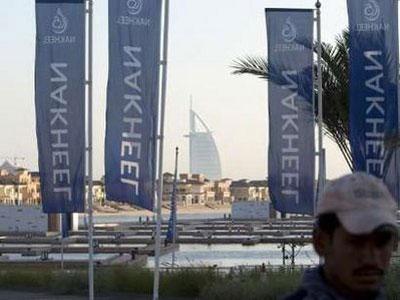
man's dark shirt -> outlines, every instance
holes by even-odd
[[[284,298],[284,300],[354,300],[340,294],[329,285],[324,278],[322,266],[316,268],[310,269],[305,271],[303,277],[302,282],[298,290],[293,294]],[[365,298],[362,300],[382,300],[387,299],[383,292],[383,289],[382,289],[374,295],[371,295],[371,297]]]

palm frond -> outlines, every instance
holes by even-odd
[[[324,106],[323,107],[323,122],[325,135],[336,143],[350,169],[354,170],[354,163],[349,143],[349,101],[348,97],[349,89],[349,33],[347,29],[337,36],[334,44],[321,43],[322,55],[322,67],[323,89],[322,93]],[[278,70],[282,70],[282,66],[271,66],[264,57],[256,56],[245,56],[234,61],[231,66],[233,70],[231,74],[238,75],[249,74],[260,78],[264,80],[270,80],[279,84],[283,79]],[[315,106],[315,116],[318,117],[318,108]],[[316,53],[318,44],[314,44],[313,49]],[[317,68],[314,64],[314,74],[317,74]],[[316,86],[313,92],[317,93]]]
[[[268,79],[269,77],[268,66],[267,62],[264,58],[260,57],[246,56],[246,57],[235,60],[231,66],[231,67],[235,70],[231,73],[235,75],[248,74],[255,75],[263,79]]]

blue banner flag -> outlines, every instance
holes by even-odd
[[[105,183],[107,200],[130,203],[152,211],[154,204],[154,185],[156,165],[156,146],[159,85],[160,47],[161,31],[161,0],[109,0],[109,74],[107,94],[106,130],[105,149]]]
[[[35,86],[36,127],[38,145],[40,178],[43,209],[44,213],[61,213],[84,212],[84,205],[85,187],[84,183],[85,173],[85,8],[84,1],[73,0],[55,1],[36,0],[36,22],[37,34],[36,39]]]
[[[171,210],[169,219],[168,223],[168,227],[166,235],[166,242],[169,243],[173,243],[176,236],[176,224],[177,220],[176,209],[176,204],[174,203],[175,199],[171,199]]]
[[[270,77],[268,83],[269,119],[268,182],[270,197],[276,210],[283,213],[290,213],[313,214],[313,209],[315,165],[314,125],[313,106],[313,80],[312,76],[313,56],[313,11],[298,9],[266,9],[266,13],[268,44],[268,60]]]
[[[176,201],[177,187],[177,171],[175,171],[173,186],[171,197],[171,209],[170,216],[168,224],[168,228],[166,236],[166,241],[171,243],[175,241],[176,240],[177,232],[176,228],[177,220],[177,205]]]
[[[350,35],[350,142],[356,171],[364,171],[383,179],[395,197],[399,200],[399,177],[397,163],[399,155],[396,149],[398,136],[398,67],[399,63],[398,56],[398,0],[379,1],[375,0],[347,0],[348,8]]]

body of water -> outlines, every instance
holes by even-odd
[[[212,245],[198,244],[182,244],[179,249],[175,254],[175,265],[185,267],[193,266],[197,267],[206,266],[228,267],[243,266],[255,266],[263,264],[277,266],[283,264],[282,251],[278,244],[259,244],[252,246],[244,246],[240,244],[216,244]],[[309,244],[304,246],[295,248],[295,265],[314,265],[318,263],[318,257],[313,249],[312,245]],[[139,216],[119,215],[109,215],[100,215],[94,216],[94,223],[99,224],[123,223],[132,222],[139,222]],[[229,214],[220,212],[218,213],[208,213],[202,214],[198,213],[192,214],[178,214],[178,220],[209,220],[222,219]],[[171,266],[172,260],[172,253],[161,256],[160,261],[161,266],[167,267]],[[154,267],[154,258],[149,257],[147,266],[151,268]],[[286,245],[286,254],[289,258],[292,250]],[[163,220],[168,220],[170,214],[163,214]],[[85,221],[82,214],[79,220],[82,225]],[[291,264],[290,259],[286,259],[286,265]],[[147,217],[143,216],[140,220],[145,221]]]
[[[214,266],[224,268],[242,266],[260,266],[262,264],[278,266],[283,264],[282,255],[282,250],[278,244],[260,244],[253,246],[245,246],[238,244],[221,244],[215,245],[193,244],[182,244],[177,252],[175,252],[175,266],[186,267],[197,267]],[[314,265],[318,263],[318,257],[311,245],[307,245],[295,248],[295,265]],[[81,254],[64,254],[65,261],[88,261],[88,253]],[[40,256],[28,257],[22,256],[19,254],[6,254],[10,260],[23,261],[40,261]],[[160,257],[160,263],[162,267],[170,267],[172,264],[172,253]],[[95,254],[94,259],[99,261],[116,256],[116,254]],[[55,261],[60,261],[62,255],[58,254],[50,254],[49,259]],[[148,257],[147,267],[154,268],[154,257]],[[286,250],[286,255],[290,256],[290,249],[287,245]],[[286,260],[286,265],[290,265],[290,260]]]
[[[175,264],[182,267],[195,266],[215,266],[220,267],[253,266],[260,265],[263,263],[277,266],[283,264],[282,255],[282,249],[278,248],[279,244],[260,244],[252,246],[245,246],[238,244],[205,245],[201,244],[181,244],[179,250],[175,254]],[[311,244],[295,248],[295,265],[313,265],[318,264],[318,257]],[[166,267],[171,266],[172,260],[172,254],[168,254],[160,257],[160,265]],[[149,257],[147,267],[154,267],[154,258]],[[290,248],[286,245],[286,254],[290,255]],[[286,264],[290,265],[290,260],[286,260]]]
[[[83,262],[88,261],[89,257],[88,253],[76,254],[77,253],[70,254],[72,253],[64,253],[62,258],[66,261],[70,261]],[[20,254],[7,254],[6,256],[9,260],[14,261],[23,261],[27,262],[40,261],[40,256],[23,256]],[[118,254],[103,254],[99,253],[101,254],[94,254],[94,260],[97,261],[101,261],[112,258],[113,257],[118,256]],[[57,253],[52,253],[48,255],[49,260],[56,261],[61,261],[61,254]]]

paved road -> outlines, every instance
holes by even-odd
[[[87,300],[89,297],[75,296],[61,296],[51,295],[40,293],[21,292],[0,290],[0,300],[26,300],[24,299],[31,300]],[[139,296],[115,295],[113,296],[107,296],[95,297],[96,300],[126,300],[130,299],[139,300],[150,300],[153,298],[150,296]],[[191,300],[187,298],[165,298],[161,297],[160,300]]]

